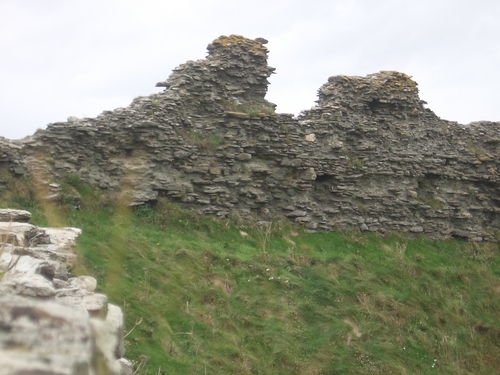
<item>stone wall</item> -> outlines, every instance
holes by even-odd
[[[77,257],[71,250],[81,230],[74,228],[39,228],[29,223],[31,214],[26,211],[0,209],[0,375],[29,374],[86,375],[132,374],[132,364],[124,358],[124,325],[122,309],[109,303],[106,296],[96,292],[96,280],[89,276],[72,276],[70,272],[76,265]]]
[[[16,155],[14,159],[4,156],[0,161],[6,167],[21,173],[24,167],[32,177],[45,182],[55,182],[67,173],[77,174],[84,181],[99,188],[126,193],[134,205],[165,198],[203,214],[212,214],[224,217],[233,214],[265,221],[284,216],[312,230],[353,229],[387,234],[394,231],[437,238],[455,237],[477,241],[495,241],[499,226],[498,161],[500,140],[499,123],[481,122],[464,125],[440,119],[419,99],[417,83],[404,73],[385,71],[362,77],[334,76],[319,89],[317,105],[297,116],[274,113],[275,105],[266,101],[267,80],[274,70],[267,65],[266,41],[261,38],[253,40],[235,35],[216,39],[208,47],[207,59],[188,62],[176,68],[167,80],[158,83],[165,91],[145,97],[136,98],[128,107],[104,112],[96,118],[69,118],[67,122],[52,124],[23,142],[19,149],[11,150],[8,141],[0,142],[0,155]]]

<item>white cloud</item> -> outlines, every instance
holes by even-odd
[[[0,75],[0,135],[18,139],[52,122],[63,121],[69,116],[94,117],[102,111],[128,105],[135,96],[156,92],[155,83],[168,77],[172,69],[190,59],[205,58],[207,44],[220,35],[238,34],[253,38],[260,36],[269,40],[269,64],[278,70],[271,78],[268,99],[278,104],[278,111],[295,113],[313,106],[317,90],[330,76],[339,74],[362,75],[389,69],[399,70],[413,76],[419,84],[421,96],[439,116],[464,123],[479,119],[500,120],[500,108],[497,93],[500,81],[497,71],[500,64],[500,3],[495,0],[422,0],[413,2],[396,0],[322,0],[307,2],[296,0],[256,1],[200,0],[171,1],[151,0],[81,0],[65,1],[5,0],[0,3],[0,48],[2,52]]]

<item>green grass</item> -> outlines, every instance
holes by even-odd
[[[222,105],[225,111],[245,113],[250,117],[256,117],[262,115],[271,115],[275,114],[274,105],[271,103],[266,101],[260,102],[254,101],[250,101],[242,103],[237,104],[231,101],[226,100],[222,100]]]
[[[224,137],[214,133],[212,134],[206,135],[202,133],[197,131],[193,131],[185,134],[186,138],[193,144],[196,145],[201,152],[212,153],[220,146],[225,143]]]
[[[261,227],[240,221],[200,217],[164,202],[131,210],[121,207],[117,201],[92,189],[71,175],[62,182],[64,192],[60,202],[51,206],[42,203],[28,181],[10,180],[0,195],[0,205],[33,211],[35,224],[49,225],[53,221],[84,229],[76,248],[83,261],[75,272],[95,275],[102,291],[125,311],[127,321],[126,356],[141,365],[140,374],[463,374],[495,374],[500,367],[500,252],[497,244],[476,244],[454,241],[409,240],[403,236],[383,238],[351,232],[309,234],[286,222],[273,222],[271,227]],[[81,211],[73,211],[63,196],[73,196],[76,190],[82,197]]]

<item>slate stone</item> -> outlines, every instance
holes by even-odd
[[[296,115],[274,113],[276,106],[265,99],[269,78],[275,69],[267,65],[268,50],[263,39],[230,35],[217,38],[208,45],[207,58],[187,62],[175,68],[168,78],[158,83],[165,91],[134,99],[128,107],[105,112],[93,119],[80,119],[51,124],[24,141],[10,141],[0,137],[0,162],[14,175],[18,171],[35,176],[46,176],[40,186],[60,200],[62,192],[57,188],[65,174],[75,174],[84,182],[104,190],[123,194],[132,206],[167,199],[183,208],[206,214],[225,213],[229,207],[243,217],[253,217],[256,221],[283,217],[289,211],[305,211],[307,215],[289,219],[303,224],[311,230],[360,229],[360,225],[353,215],[361,212],[370,223],[368,230],[382,234],[398,231],[415,237],[423,233],[431,238],[457,237],[470,240],[497,241],[494,235],[500,226],[499,122],[480,121],[465,125],[439,118],[420,98],[417,82],[403,72],[383,71],[363,76],[332,76],[319,88],[317,105]],[[298,203],[298,198],[307,201],[306,205]]]

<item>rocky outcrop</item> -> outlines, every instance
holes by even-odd
[[[124,192],[134,205],[165,198],[203,214],[212,214],[224,217],[232,213],[262,221],[284,216],[312,230],[354,229],[385,234],[395,231],[438,238],[456,237],[477,241],[495,241],[499,225],[499,123],[481,122],[464,125],[440,119],[419,99],[417,83],[404,73],[385,71],[362,77],[334,76],[319,89],[317,105],[297,116],[274,113],[274,105],[266,101],[267,79],[274,69],[267,66],[267,50],[263,39],[252,40],[239,36],[219,37],[209,45],[207,59],[188,62],[176,68],[168,79],[157,84],[166,91],[145,97],[136,98],[129,107],[104,112],[96,118],[70,119],[66,122],[52,124],[25,141],[20,150],[8,148],[8,143],[0,143],[1,155],[19,155],[18,164],[3,162],[8,168],[24,165],[31,176],[46,183],[55,182],[69,172],[97,188]]]
[[[106,296],[96,292],[96,280],[89,276],[73,276],[70,272],[76,264],[76,255],[70,251],[81,231],[75,228],[40,228],[28,223],[31,214],[26,211],[0,210],[0,234],[2,239],[0,254],[0,374],[58,374],[92,375],[105,374],[132,374],[131,363],[123,358],[124,352],[123,340],[124,318],[120,308],[109,303]]]

